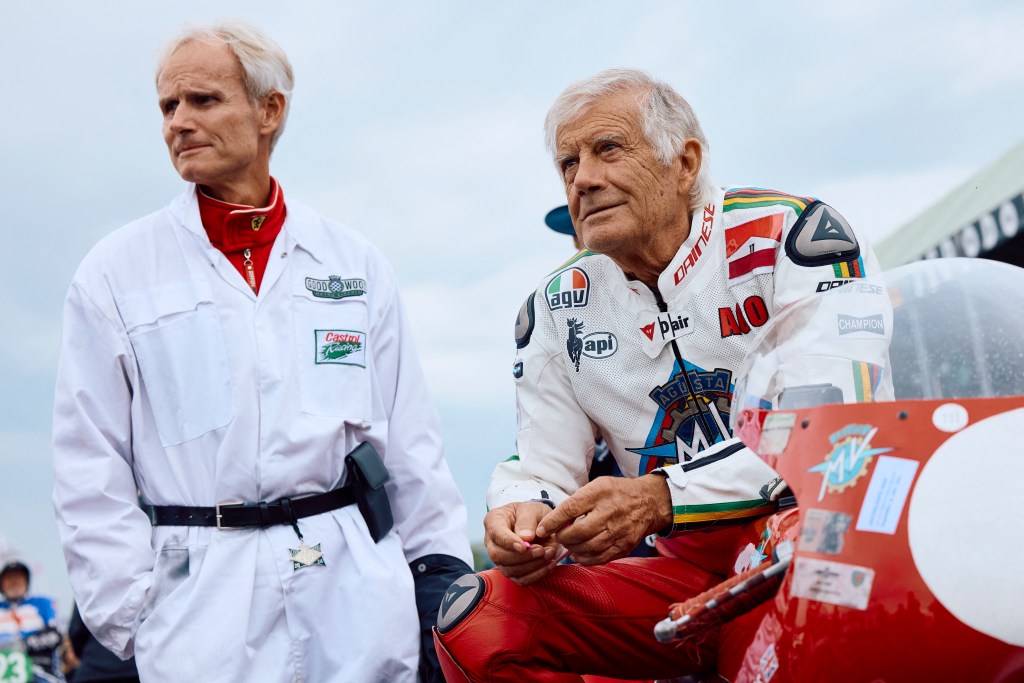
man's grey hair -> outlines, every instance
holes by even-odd
[[[709,199],[714,189],[710,176],[710,159],[709,146],[698,119],[688,102],[669,85],[640,70],[619,68],[606,70],[571,85],[558,96],[546,115],[544,127],[546,145],[553,158],[557,158],[557,134],[560,128],[579,117],[600,99],[628,92],[636,92],[636,103],[642,120],[644,137],[654,149],[656,158],[667,167],[682,151],[685,140],[692,138],[699,141],[702,151],[701,167],[690,193],[690,211],[695,211]]]
[[[290,108],[294,80],[292,67],[287,56],[277,43],[259,29],[245,22],[231,19],[208,25],[188,25],[175,37],[170,40],[161,48],[157,62],[156,75],[157,81],[167,61],[176,51],[189,42],[197,41],[212,45],[226,45],[238,60],[242,69],[243,83],[250,101],[254,104],[275,90],[285,96],[285,109],[281,124],[272,135],[270,143],[271,152],[284,130]]]

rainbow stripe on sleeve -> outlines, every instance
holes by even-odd
[[[723,203],[723,211],[727,212],[733,210],[754,208],[777,205],[789,206],[799,215],[816,199],[808,197],[800,197],[769,189],[748,187],[749,188],[733,188],[727,191]]]

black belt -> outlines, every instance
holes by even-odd
[[[295,524],[296,520],[341,508],[354,503],[356,499],[353,487],[349,485],[328,492],[299,498],[283,498],[275,501],[255,503],[231,502],[221,503],[213,507],[155,506],[142,503],[141,507],[146,512],[153,526],[215,526],[220,529],[228,528],[261,527],[284,524]]]

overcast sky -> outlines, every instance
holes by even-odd
[[[35,587],[68,601],[68,590],[50,502],[50,416],[63,296],[74,269],[90,246],[114,228],[164,205],[183,189],[163,146],[152,78],[156,48],[185,22],[237,16],[263,27],[290,55],[297,77],[291,116],[271,166],[286,195],[361,230],[382,248],[397,270],[445,429],[448,459],[469,506],[472,538],[480,539],[484,491],[491,466],[514,451],[513,324],[519,305],[538,280],[572,253],[568,240],[545,229],[541,217],[565,198],[542,144],[541,125],[548,106],[566,85],[605,68],[626,65],[646,69],[676,87],[695,107],[710,141],[713,176],[722,184],[751,184],[821,197],[842,212],[862,234],[877,242],[1024,137],[1024,3],[1008,1],[713,2],[688,0],[617,2],[239,2],[107,3],[38,1],[5,5],[2,56],[8,97],[0,110],[0,183],[5,207],[6,266],[0,272],[0,308],[7,333],[0,337],[0,537],[37,567]]]

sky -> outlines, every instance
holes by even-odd
[[[237,16],[265,29],[289,54],[297,76],[291,115],[271,165],[287,196],[362,231],[383,250],[397,271],[420,354],[442,419],[449,463],[469,509],[471,539],[481,539],[486,484],[493,464],[514,452],[513,326],[520,304],[542,277],[573,253],[568,239],[544,228],[543,215],[565,201],[562,186],[542,142],[542,121],[553,99],[569,84],[609,67],[641,67],[676,88],[694,106],[710,142],[711,171],[718,184],[762,186],[822,198],[842,213],[864,238],[877,243],[1024,138],[1024,4],[1010,0],[904,0],[733,2],[674,0],[526,2],[436,1],[350,2],[346,0],[140,3],[37,0],[7,5],[0,51],[8,94],[0,111],[0,190],[8,213],[3,227],[6,266],[0,272],[0,308],[7,333],[0,338],[0,542],[34,566],[34,588],[69,605],[70,595],[52,514],[50,425],[62,303],[71,275],[89,248],[110,231],[166,204],[185,187],[167,158],[153,83],[156,51],[185,23]]]

